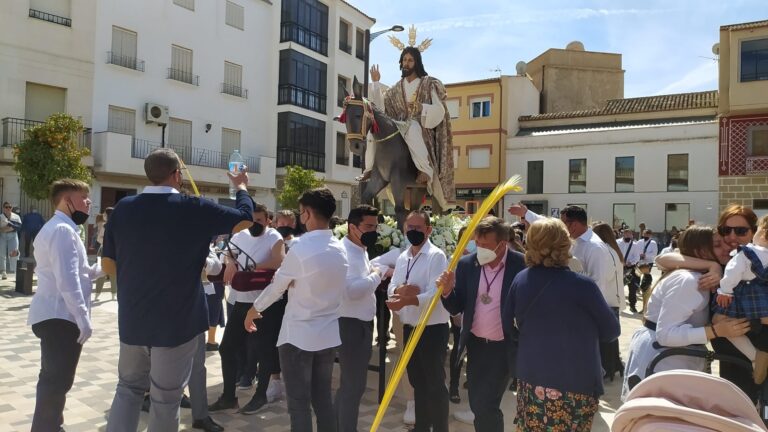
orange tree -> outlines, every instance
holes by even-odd
[[[79,147],[78,138],[82,133],[84,129],[82,122],[67,114],[59,113],[50,116],[45,122],[25,129],[25,139],[13,148],[16,159],[14,167],[21,179],[21,186],[25,193],[35,199],[48,199],[50,185],[56,180],[64,178],[78,179],[90,184],[92,180],[92,174],[88,167],[82,164],[82,157],[90,154],[89,149]]]
[[[302,194],[307,191],[314,188],[321,187],[325,185],[324,179],[318,179],[315,175],[315,171],[309,169],[305,169],[300,166],[287,166],[283,187],[277,197],[282,209],[298,209],[298,201]]]

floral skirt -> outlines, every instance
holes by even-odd
[[[555,389],[532,385],[522,381],[518,381],[517,394],[517,416],[516,423],[518,432],[591,432],[593,418],[598,409],[599,400],[595,397],[583,394],[568,392],[564,393]]]

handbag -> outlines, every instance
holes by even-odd
[[[246,258],[246,262],[245,269],[237,271],[234,275],[230,284],[233,289],[239,292],[248,292],[262,290],[266,288],[272,281],[276,270],[272,269],[262,269],[248,270],[248,262],[252,261],[255,267],[255,261],[245,252],[230,241],[227,244],[229,255],[237,264],[237,260],[233,256],[230,244],[236,247]],[[222,269],[221,276],[223,281],[224,268]],[[238,262],[237,266],[240,266]]]

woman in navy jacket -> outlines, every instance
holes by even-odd
[[[603,391],[599,344],[615,340],[620,334],[619,322],[605,301],[597,285],[589,278],[573,272],[568,267],[571,243],[567,229],[561,220],[548,218],[532,223],[527,236],[526,269],[520,272],[514,280],[503,310],[503,323],[505,332],[511,334],[516,326],[519,331],[519,339],[517,363],[518,393],[517,423],[518,431],[540,431],[559,426],[571,431],[590,431],[594,415],[598,408],[598,399]]]

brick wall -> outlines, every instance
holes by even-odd
[[[768,176],[729,176],[729,177],[719,177],[719,210],[722,211],[729,204],[734,203],[752,207],[754,199],[768,199]]]

